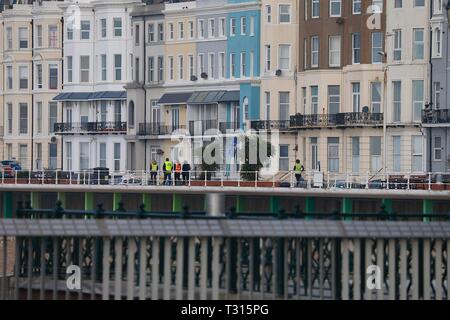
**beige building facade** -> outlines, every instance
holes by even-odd
[[[61,42],[61,13],[56,2],[44,2],[40,5],[36,3],[32,5],[14,5],[12,9],[5,10],[1,15],[3,26],[2,57],[3,80],[2,111],[4,132],[3,137],[3,159],[16,159],[23,169],[60,169],[60,143],[53,133],[53,124],[57,122],[59,115],[58,104],[51,99],[61,90],[62,67],[61,56],[62,49]]]

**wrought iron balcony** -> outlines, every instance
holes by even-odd
[[[207,133],[208,130],[211,130],[211,133],[215,132],[212,130],[219,130],[218,124],[218,120],[197,120],[195,121],[189,121],[189,132],[191,136],[208,134]]]
[[[185,130],[187,128],[184,126],[179,125],[177,126],[171,126],[163,125],[160,123],[140,123],[139,126],[138,136],[152,136],[169,135],[177,131]]]
[[[424,110],[422,113],[422,122],[425,124],[450,124],[450,110],[448,109],[442,109],[438,110]]]
[[[346,127],[357,126],[362,126],[367,125],[374,126],[383,125],[383,114],[381,113],[353,112],[351,113],[323,114],[313,114],[305,115],[299,114],[291,116],[290,123],[290,128],[292,129],[314,127],[321,127],[342,126]]]
[[[240,130],[241,127],[239,123],[235,122],[223,122],[219,123],[219,131],[224,134],[227,133],[234,132]]]
[[[263,121],[251,121],[251,129],[259,131],[260,130],[265,130],[288,131],[290,128],[290,121],[288,120],[267,120]]]
[[[55,123],[54,128],[54,132],[57,134],[94,134],[127,133],[127,122],[84,122],[82,123]]]

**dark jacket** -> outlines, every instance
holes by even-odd
[[[186,163],[182,165],[182,171],[185,172],[189,172],[191,169],[190,164]]]

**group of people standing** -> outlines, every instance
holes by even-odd
[[[188,184],[190,177],[191,165],[185,160],[182,165],[179,161],[174,163],[167,158],[164,163],[162,169],[164,176],[164,185],[172,185],[172,172],[174,175],[175,185],[179,184],[182,180],[184,185]],[[158,177],[159,167],[156,161],[154,159],[151,164],[150,180],[152,185],[157,185],[157,181]]]
[[[185,160],[182,165],[179,161],[174,163],[167,158],[166,159],[163,165],[162,171],[164,175],[164,185],[172,185],[172,172],[174,175],[175,185],[179,185],[182,180],[184,185],[189,184],[191,167],[189,163]],[[296,160],[293,170],[295,174],[296,182],[296,186],[299,188],[304,180],[302,174],[305,170],[303,165],[301,164],[300,160]],[[150,180],[152,185],[157,185],[159,167],[156,161],[154,159],[151,164]]]

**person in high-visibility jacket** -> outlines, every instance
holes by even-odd
[[[152,185],[156,185],[157,180],[158,168],[159,170],[157,162],[154,159],[151,164],[151,168],[150,177],[151,183]]]
[[[181,180],[181,173],[182,167],[180,163],[178,162],[176,162],[175,165],[175,172],[174,170],[175,174],[174,173],[175,177],[175,184],[176,182]]]
[[[164,177],[164,183],[170,185],[171,185],[172,179],[172,175],[173,163],[168,159],[170,158],[166,158],[166,162],[165,160],[163,167]]]
[[[305,170],[303,166],[300,161],[300,160],[297,159],[295,164],[294,167],[293,171],[294,171],[297,183],[297,187],[299,186],[301,181],[303,181],[302,174],[303,170],[304,172]]]

